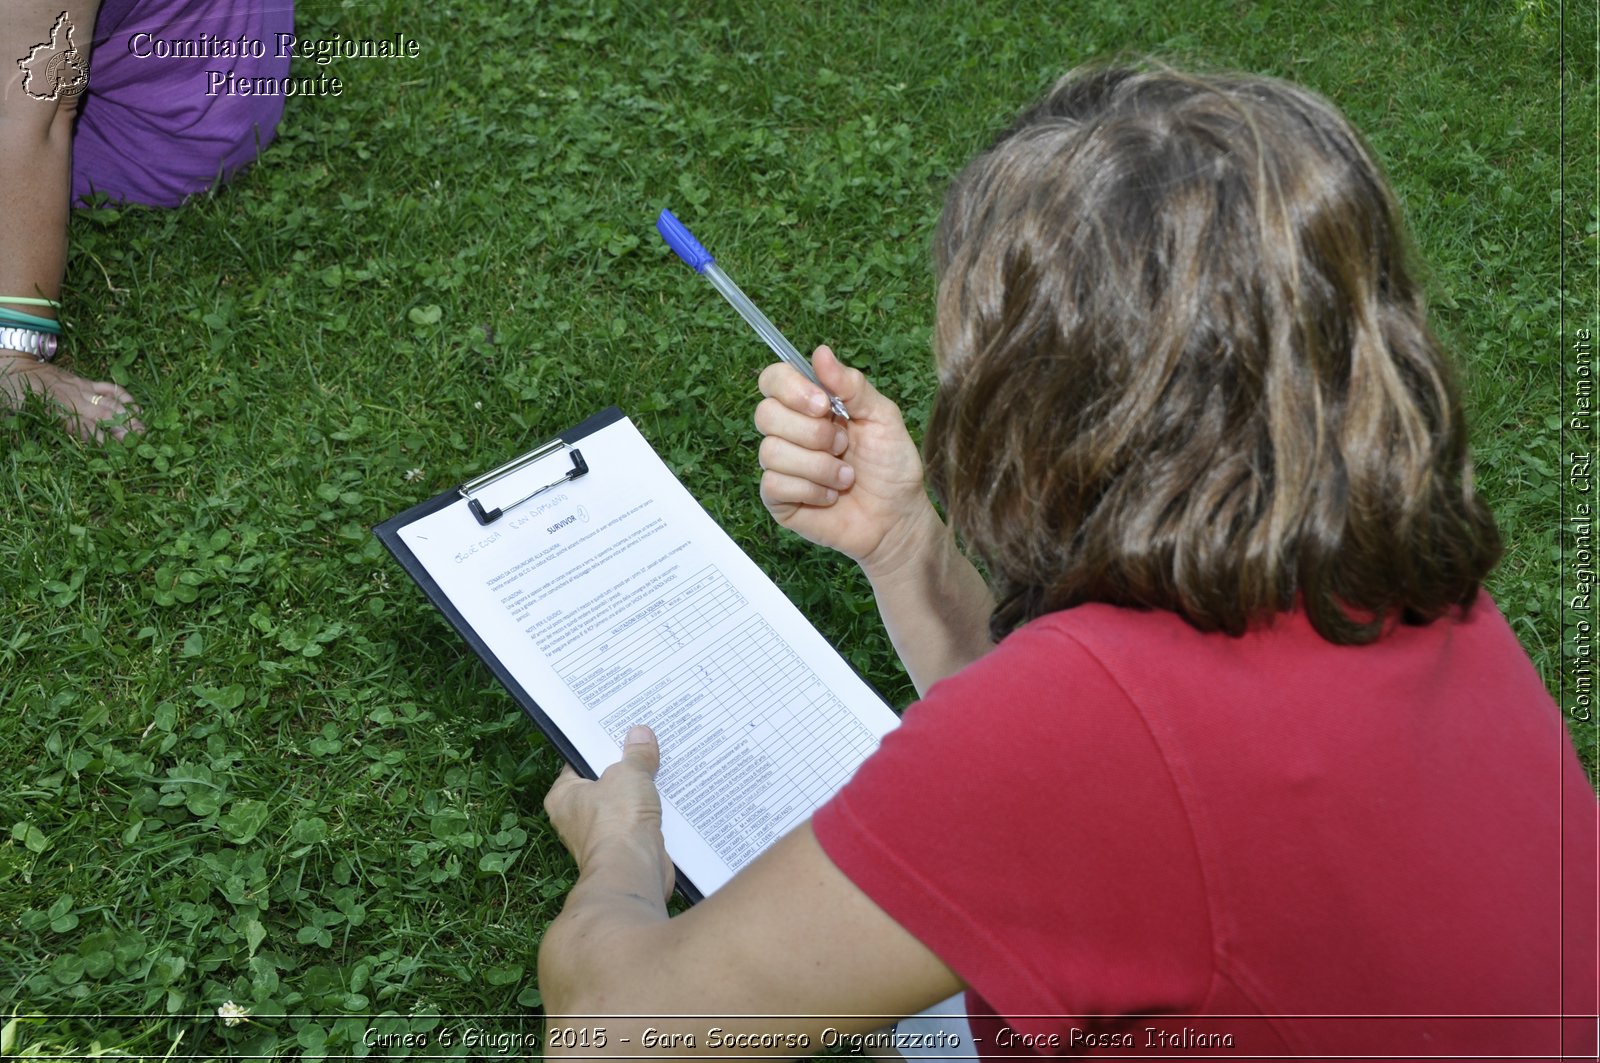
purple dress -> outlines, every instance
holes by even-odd
[[[88,85],[73,139],[73,203],[92,192],[155,206],[175,206],[190,194],[206,190],[252,160],[272,138],[283,111],[283,94],[249,95],[227,91],[226,74],[239,78],[286,77],[291,59],[281,49],[278,34],[293,33],[293,0],[104,0],[95,24]],[[243,51],[245,55],[216,54]]]

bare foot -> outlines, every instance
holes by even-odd
[[[145,426],[137,419],[139,409],[127,391],[111,382],[91,382],[48,363],[40,362],[30,355],[18,352],[0,351],[0,408],[20,408],[28,391],[34,392],[57,406],[62,425],[82,439],[99,442],[108,438],[121,441],[129,431],[142,432]]]

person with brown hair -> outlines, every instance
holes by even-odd
[[[1596,800],[1552,699],[1481,583],[1500,553],[1494,521],[1473,488],[1462,413],[1447,360],[1429,330],[1395,202],[1364,142],[1325,99],[1279,79],[1112,67],[1072,72],[956,179],[936,234],[938,391],[920,461],[896,406],[822,347],[813,368],[851,414],[836,422],[820,389],[781,364],[761,375],[761,496],[779,523],[860,563],[921,698],[836,797],[713,896],[674,919],[662,903],[672,881],[651,773],[662,754],[642,727],[597,782],[563,774],[545,803],[581,874],[540,951],[541,990],[553,1028],[624,1014],[662,1019],[608,1020],[611,1053],[809,1054],[827,1046],[829,1031],[863,1034],[961,993],[950,1005],[867,1041],[871,1047],[953,1055],[1521,1056],[1595,1052]],[[946,527],[925,491],[922,464],[951,521]],[[728,1036],[708,1046],[705,1014]]]

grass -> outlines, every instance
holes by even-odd
[[[292,99],[279,137],[252,172],[175,212],[105,207],[75,215],[67,301],[77,370],[125,383],[144,404],[149,432],[134,445],[103,450],[70,443],[38,408],[0,421],[0,755],[0,996],[16,1008],[7,1051],[155,1056],[406,1054],[407,1047],[370,1047],[366,1030],[431,1035],[435,1051],[472,1052],[451,1014],[530,1016],[540,1003],[531,958],[573,875],[539,808],[559,759],[370,536],[369,526],[613,402],[627,411],[695,494],[892,702],[910,699],[862,580],[846,565],[776,532],[758,506],[751,412],[762,351],[657,242],[650,223],[663,205],[676,210],[802,346],[825,340],[869,371],[921,427],[930,397],[928,239],[944,182],[1010,115],[1074,61],[1125,52],[1289,76],[1331,96],[1369,136],[1399,192],[1430,270],[1435,323],[1465,367],[1480,482],[1509,542],[1491,589],[1552,690],[1566,691],[1574,734],[1592,770],[1595,733],[1571,701],[1579,619],[1564,607],[1560,522],[1578,497],[1564,465],[1563,337],[1596,324],[1584,272],[1595,260],[1593,12],[1547,3],[1264,3],[762,5],[542,4],[510,14],[485,1],[307,3],[299,11],[301,35],[413,36],[424,46],[416,62],[341,60],[324,69],[344,80],[343,96]],[[515,1017],[474,1021],[502,1038],[536,1025]],[[227,1000],[254,1013],[237,1027],[216,1017]],[[1566,100],[1566,140],[1552,122]]]

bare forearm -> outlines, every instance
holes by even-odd
[[[994,604],[992,593],[972,562],[960,551],[953,534],[929,507],[917,530],[893,558],[865,568],[890,639],[920,695],[925,693],[934,683],[957,672],[986,653],[992,646],[987,627]]]
[[[584,1024],[600,1016],[638,1014],[641,1008],[626,983],[634,965],[627,943],[637,935],[665,923],[669,917],[661,896],[660,867],[646,846],[610,845],[586,864],[560,915],[548,927],[538,953],[539,982],[548,1023],[559,1025]],[[604,1046],[572,1044],[565,1047],[575,1052]]]

